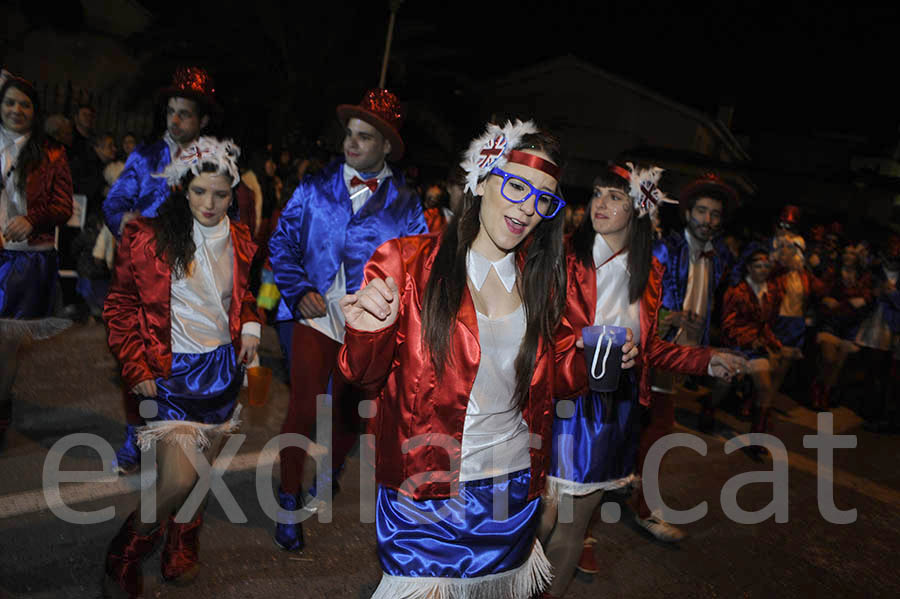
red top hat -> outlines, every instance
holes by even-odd
[[[779,219],[779,223],[793,227],[799,226],[800,214],[800,208],[795,205],[785,205],[781,213]]]
[[[723,202],[723,208],[726,215],[731,213],[739,206],[739,197],[737,192],[733,187],[726,183],[719,177],[713,173],[707,173],[706,175],[691,182],[682,189],[679,195],[679,199],[683,210],[688,211],[690,204],[689,200],[695,197],[702,196],[707,196],[715,198]]]
[[[157,95],[158,100],[166,100],[173,97],[181,97],[203,103],[212,112],[218,113],[222,110],[220,105],[216,102],[214,84],[207,71],[198,67],[183,67],[176,69],[171,84],[158,90]]]
[[[384,89],[372,89],[367,92],[359,105],[341,105],[337,107],[337,115],[339,120],[345,127],[350,118],[358,118],[372,125],[391,142],[391,151],[388,158],[394,161],[401,159],[405,149],[404,144],[399,132],[403,118],[400,108],[400,102],[396,95]]]

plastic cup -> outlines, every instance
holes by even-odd
[[[263,366],[255,366],[247,369],[248,386],[249,394],[249,405],[258,407],[265,405],[267,402],[273,376],[273,372],[270,368]]]
[[[583,327],[582,336],[585,348],[584,352],[587,369],[589,386],[592,391],[601,392],[612,392],[618,388],[621,373],[622,349],[627,337],[627,328],[609,325]]]

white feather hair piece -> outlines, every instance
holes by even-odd
[[[466,173],[466,183],[465,190],[474,193],[479,180],[487,176],[493,167],[502,168],[506,165],[508,151],[517,148],[523,136],[539,132],[538,128],[532,120],[524,121],[517,119],[513,122],[508,120],[502,128],[494,123],[488,123],[483,134],[472,141],[468,149],[463,156],[461,167]]]
[[[200,136],[188,150],[181,149],[178,154],[162,172],[152,176],[165,178],[170,187],[177,187],[184,176],[189,172],[199,176],[203,164],[210,164],[216,166],[216,172],[230,177],[232,181],[232,188],[240,183],[240,173],[237,163],[241,150],[230,138],[221,140],[210,136]]]
[[[633,163],[626,162],[630,176],[630,184],[629,195],[633,201],[634,208],[638,211],[639,218],[649,214],[653,215],[657,212],[661,203],[679,204],[677,200],[670,198],[657,186],[664,169],[654,166],[644,169],[636,169]]]

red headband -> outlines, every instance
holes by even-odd
[[[617,165],[613,165],[609,168],[611,172],[623,178],[628,181],[632,180],[630,172],[623,168]]]
[[[540,157],[534,154],[529,153],[516,150],[510,150],[507,154],[507,161],[524,165],[544,172],[559,181],[561,170],[559,166]]]

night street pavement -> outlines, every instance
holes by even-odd
[[[816,449],[804,447],[803,436],[815,434],[816,414],[781,396],[774,431],[786,446],[789,466],[789,519],[787,523],[738,524],[725,517],[720,494],[727,480],[743,472],[771,470],[773,463],[756,464],[742,450],[726,455],[723,448],[726,439],[747,432],[749,425],[723,413],[719,419],[719,435],[707,436],[696,433],[697,399],[684,395],[678,400],[677,432],[697,434],[707,445],[706,456],[683,446],[670,451],[662,465],[661,487],[668,506],[682,511],[704,501],[708,503],[708,515],[684,528],[690,536],[678,546],[660,544],[636,527],[624,505],[620,522],[596,524],[596,553],[603,572],[592,580],[580,577],[571,584],[567,597],[885,597],[900,597],[900,578],[897,557],[900,546],[900,437],[867,433],[854,413],[844,407],[834,410],[834,434],[857,436],[856,449],[834,449],[833,496],[838,510],[857,509],[855,523],[829,524],[817,508]],[[117,448],[125,435],[115,363],[107,350],[102,324],[77,325],[55,339],[25,347],[15,391],[14,417],[5,452],[0,455],[0,596],[55,599],[100,597],[103,558],[107,544],[136,503],[140,476],[63,484],[61,498],[70,508],[85,511],[114,507],[114,519],[94,524],[69,524],[48,508],[57,500],[41,491],[45,463],[55,443],[74,432],[96,435]],[[248,521],[230,523],[217,499],[211,501],[201,539],[202,572],[192,586],[180,588],[161,582],[158,551],[145,565],[147,596],[196,599],[341,597],[368,598],[380,578],[373,523],[360,523],[359,459],[354,456],[344,474],[329,524],[310,520],[305,527],[307,548],[296,554],[282,552],[272,543],[273,524],[259,505],[256,488],[257,464],[268,473],[278,456],[262,447],[278,433],[287,401],[287,389],[273,330],[265,329],[261,360],[277,370],[271,398],[265,407],[244,407],[242,432],[247,437],[223,478]],[[753,483],[740,489],[737,502],[746,511],[760,510],[772,500],[772,484]],[[68,451],[62,461],[64,470],[101,470],[101,460],[95,451],[81,445]]]

